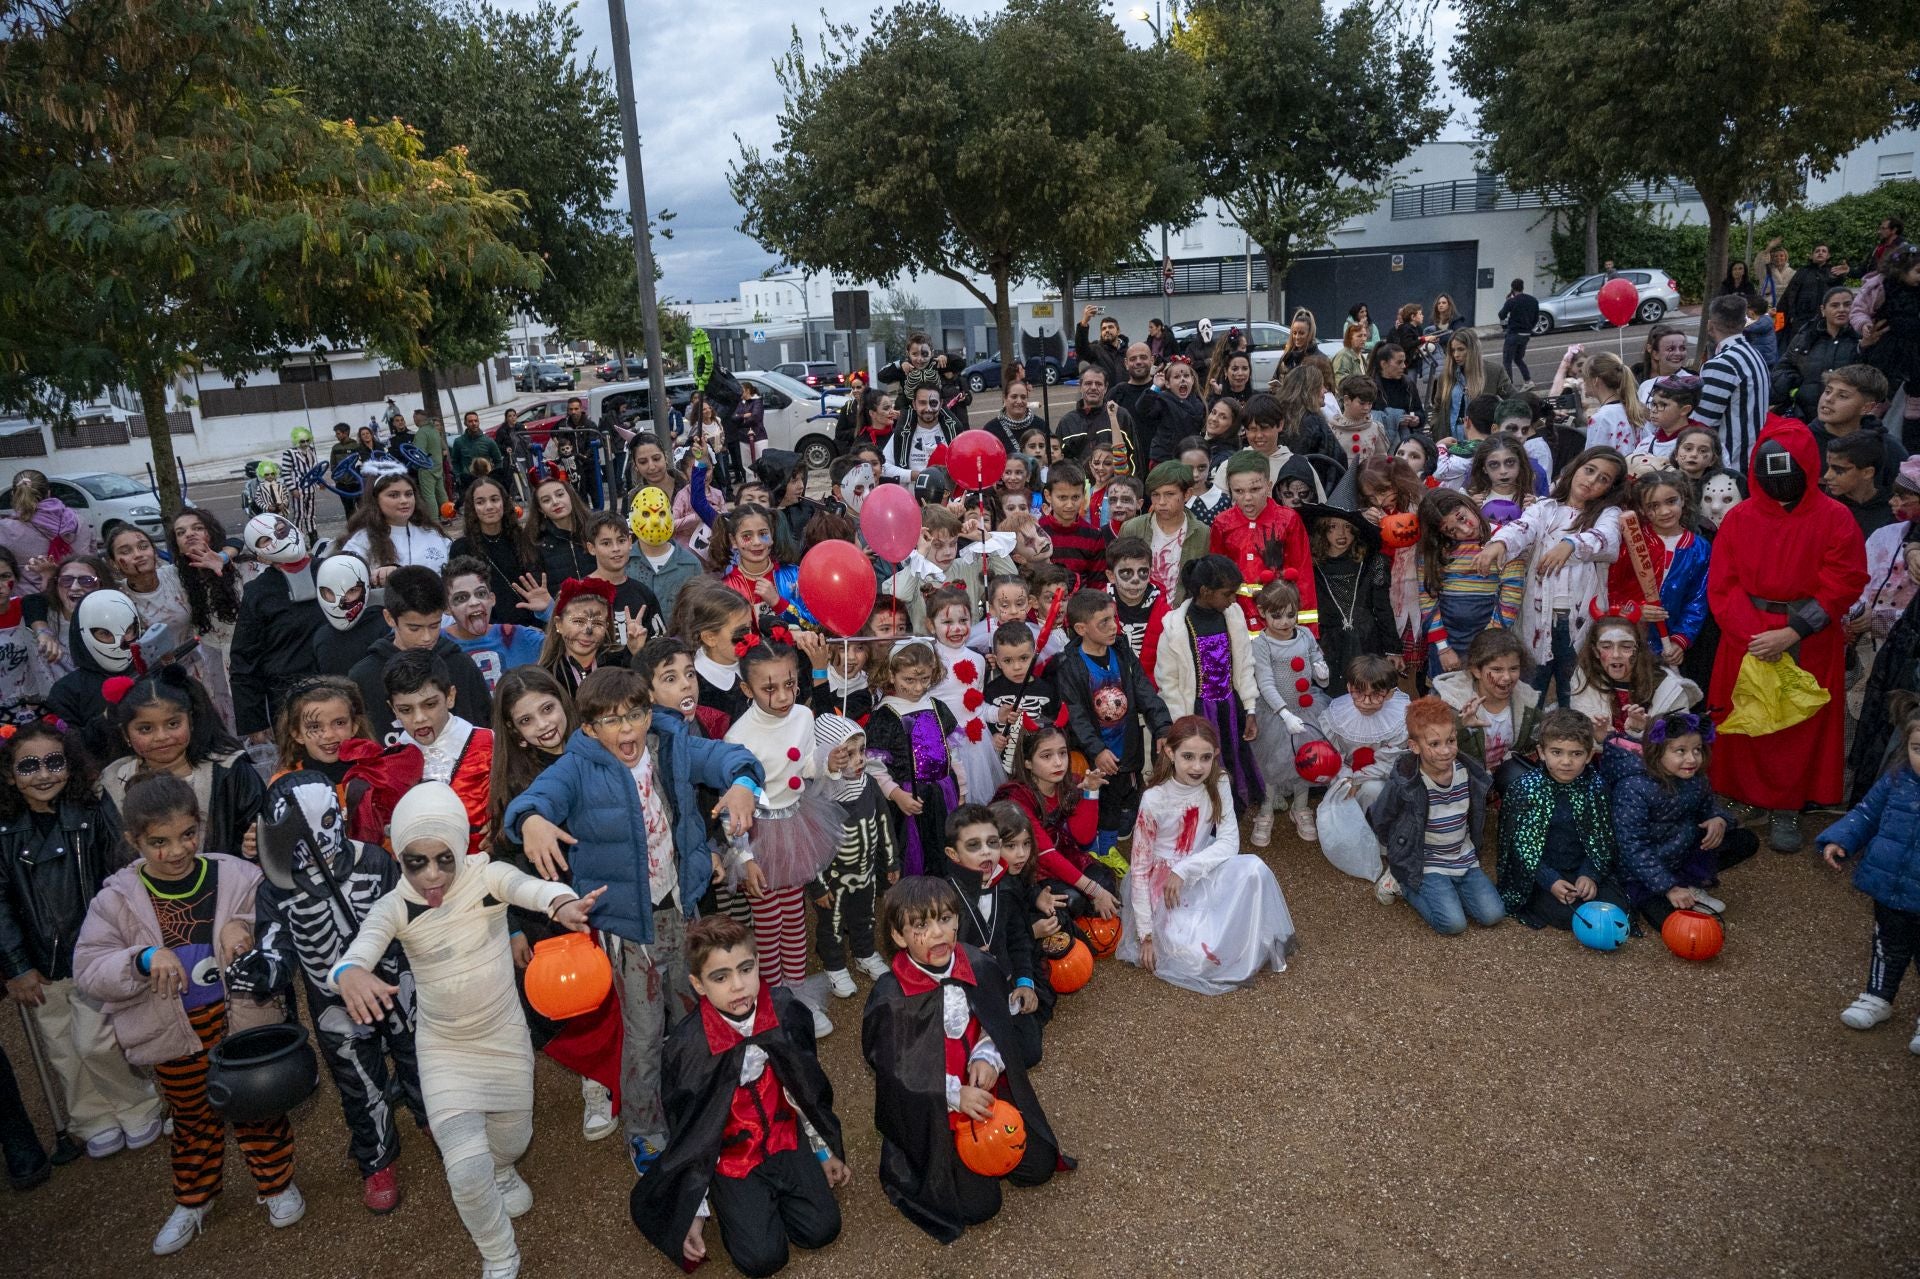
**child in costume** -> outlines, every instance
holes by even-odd
[[[927,604],[936,654],[946,674],[932,689],[931,696],[946,706],[959,730],[949,743],[955,768],[963,777],[963,793],[977,798],[991,795],[1005,777],[983,711],[985,682],[982,658],[965,645],[972,622],[970,608],[963,588],[947,587],[936,592]]]
[[[1674,909],[1724,910],[1724,904],[1705,890],[1716,886],[1720,871],[1752,856],[1758,849],[1758,838],[1738,822],[1714,796],[1706,773],[1714,731],[1711,718],[1681,711],[1653,718],[1647,730],[1641,769],[1630,770],[1613,784],[1610,805],[1620,862],[1620,877],[1628,899],[1656,929]]]
[[[418,1057],[426,1107],[456,1209],[483,1258],[482,1279],[514,1279],[521,1258],[510,1220],[532,1209],[532,1192],[515,1167],[532,1135],[533,1063],[531,1042],[516,998],[505,914],[509,904],[543,912],[567,929],[583,932],[604,886],[580,897],[569,886],[540,881],[504,863],[465,854],[470,825],[461,799],[443,783],[423,782],[402,798],[393,815],[393,841],[404,880],[373,905],[352,945],[331,972],[331,981],[354,1022],[375,1026],[392,1012],[401,989],[376,974],[396,939],[406,952],[415,984]]]
[[[162,774],[129,785],[121,810],[122,829],[140,861],[110,875],[94,899],[74,951],[76,987],[102,1007],[129,1063],[151,1067],[174,1124],[169,1154],[176,1207],[152,1244],[156,1256],[184,1249],[200,1233],[222,1182],[228,1124],[207,1099],[208,1049],[233,1033],[281,1020],[281,1009],[224,987],[219,975],[226,964],[252,947],[258,868],[240,858],[200,851],[201,814],[190,784]],[[266,1122],[232,1124],[272,1227],[288,1228],[304,1216],[305,1201],[293,1181],[294,1143],[291,1125],[284,1115]]]
[[[1254,600],[1265,626],[1249,643],[1249,657],[1259,698],[1260,733],[1251,745],[1265,785],[1265,797],[1254,814],[1250,839],[1255,846],[1265,846],[1270,840],[1274,810],[1286,806],[1299,838],[1310,843],[1317,840],[1317,825],[1307,783],[1300,777],[1294,762],[1297,729],[1282,716],[1288,714],[1317,734],[1330,672],[1316,637],[1298,624],[1299,594],[1292,581],[1276,580],[1264,586]]]
[[[1098,589],[1082,589],[1069,598],[1066,614],[1075,638],[1050,668],[1058,695],[1067,708],[1071,743],[1104,779],[1099,788],[1099,832],[1094,845],[1102,856],[1112,852],[1121,838],[1130,838],[1138,803],[1139,785],[1145,760],[1144,740],[1161,737],[1171,722],[1165,704],[1135,655],[1119,639],[1117,617],[1113,599]]]
[[[391,656],[383,673],[383,687],[403,737],[377,760],[358,766],[355,775],[371,781],[354,821],[356,832],[384,830],[397,803],[410,787],[423,780],[447,784],[459,795],[469,814],[470,832],[467,852],[483,852],[490,826],[489,798],[493,740],[491,729],[478,727],[455,712],[453,681],[439,655],[429,650],[409,650]]]
[[[261,811],[264,790],[260,775],[240,743],[227,733],[201,684],[177,666],[168,665],[134,683],[112,710],[114,724],[132,752],[106,766],[101,775],[102,790],[116,803],[123,798],[130,780],[141,771],[164,772],[186,779],[194,790],[207,825],[202,837],[210,847],[231,848],[237,854],[254,856],[254,821]]]
[[[1109,583],[1106,589],[1115,601],[1121,632],[1144,667],[1151,669],[1153,654],[1147,646],[1149,632],[1160,629],[1152,624],[1165,617],[1173,591],[1163,591],[1152,582],[1152,552],[1144,540],[1137,537],[1118,537],[1107,549]]]
[[[869,765],[887,798],[902,814],[902,872],[908,876],[938,872],[947,814],[966,798],[961,777],[953,767],[949,741],[957,726],[945,704],[929,696],[929,691],[945,672],[929,641],[917,637],[896,642],[875,673],[876,685],[885,691],[867,726]]]
[[[689,978],[699,999],[697,1014],[682,1021],[665,1045],[663,1075],[669,1133],[667,1148],[629,1194],[631,1220],[665,1256],[690,1271],[708,1258],[705,1224],[715,1221],[734,1266],[747,1276],[769,1276],[786,1267],[792,1243],[809,1250],[827,1247],[839,1234],[842,1216],[831,1190],[850,1180],[830,1083],[818,1062],[808,1011],[790,992],[764,985],[751,932],[724,916],[696,920],[686,931]]]
[[[1541,768],[1522,776],[1502,794],[1498,888],[1509,913],[1530,927],[1570,929],[1575,910],[1589,900],[1602,900],[1626,909],[1626,893],[1612,874],[1615,850],[1606,790],[1597,770],[1590,766],[1596,752],[1593,722],[1578,711],[1562,709],[1543,715],[1539,731]]]
[[[1382,554],[1379,531],[1361,516],[1329,507],[1306,507],[1300,513],[1309,519],[1317,599],[1323,602],[1318,638],[1330,670],[1326,693],[1333,698],[1346,693],[1345,673],[1353,658],[1364,655],[1401,654],[1402,647],[1394,622],[1390,558]]]
[[[748,636],[754,633],[754,612],[739,595],[715,581],[703,577],[689,582],[682,590],[673,619],[674,634],[693,651],[698,684],[698,722],[706,737],[717,740],[725,736],[734,719],[746,710],[750,702],[740,682],[738,663]]]
[[[1201,715],[1178,719],[1161,742],[1151,785],[1143,795],[1133,843],[1119,956],[1178,986],[1204,994],[1223,993],[1245,983],[1264,970],[1284,971],[1294,936],[1293,922],[1272,871],[1258,856],[1241,852],[1230,787],[1221,767],[1217,728]]]
[[[1429,677],[1459,670],[1474,638],[1488,627],[1511,629],[1516,621],[1525,585],[1526,562],[1510,559],[1494,573],[1480,573],[1474,563],[1493,529],[1489,519],[1469,496],[1443,489],[1430,491],[1421,501],[1419,512],[1420,536],[1416,562],[1420,580],[1420,603]]]
[[[1478,845],[1491,779],[1483,765],[1458,751],[1458,723],[1452,709],[1436,695],[1411,702],[1405,713],[1408,752],[1396,760],[1386,784],[1366,814],[1382,845],[1387,867],[1383,880],[1406,900],[1437,934],[1456,935],[1465,931],[1469,917],[1483,926],[1497,925],[1506,914],[1498,892],[1481,868]]]
[[[1002,769],[1010,776],[1020,740],[1026,732],[1042,724],[1065,725],[1065,708],[1055,693],[1050,676],[1035,672],[1035,637],[1025,622],[1010,622],[1000,627],[991,638],[994,674],[985,687],[985,714],[997,746]]]
[[[876,982],[863,1016],[862,1054],[875,1076],[875,1123],[882,1136],[879,1175],[886,1196],[907,1219],[944,1244],[958,1239],[966,1227],[992,1219],[1002,1204],[1001,1181],[968,1170],[958,1155],[953,1134],[964,1122],[987,1120],[996,1099],[1006,1100],[1020,1112],[1026,1136],[1024,1156],[1006,1179],[1016,1186],[1039,1185],[1073,1164],[1061,1152],[1020,1060],[1001,1048],[1016,1037],[1010,1024],[1007,979],[991,956],[957,941],[961,904],[949,883],[931,877],[908,876],[889,890],[882,904],[882,937],[892,970]]]
[[[376,1214],[396,1208],[401,1197],[394,1166],[400,1150],[393,1103],[397,1092],[423,1131],[428,1120],[415,1053],[413,993],[404,955],[393,945],[379,959],[375,974],[401,991],[392,1009],[369,1028],[359,1028],[329,984],[330,973],[377,902],[397,885],[400,871],[380,846],[348,838],[346,812],[324,774],[302,769],[279,776],[266,792],[260,862],[265,879],[255,896],[254,948],[227,965],[228,988],[264,998],[291,989],[295,972],[300,973],[321,1056],[335,1084],[347,1122],[350,1152],[364,1180],[363,1203]],[[393,1062],[391,1088],[387,1057]]]
[[[1342,756],[1343,767],[1331,785],[1350,784],[1363,808],[1370,806],[1384,785],[1398,757],[1406,750],[1405,714],[1410,703],[1407,695],[1398,688],[1398,666],[1392,657],[1369,655],[1353,658],[1345,673],[1347,692],[1331,701],[1320,723],[1327,739]]]
[[[1105,779],[1101,773],[1091,770],[1077,780],[1072,774],[1069,741],[1064,731],[1051,723],[1031,727],[1019,740],[1012,777],[995,796],[996,802],[1012,802],[1027,814],[1039,877],[1056,886],[1065,899],[1056,909],[1063,925],[1076,917],[1094,913],[1111,919],[1119,913],[1118,876],[1111,866],[1094,858],[1088,850],[1098,833],[1099,794]]]
[[[995,818],[987,805],[972,803],[959,806],[949,818],[944,879],[953,887],[961,903],[959,940],[992,956],[1013,985],[1009,1004],[1012,1036],[1004,1045],[1014,1050],[1028,1070],[1041,1061],[1044,1020],[1040,1013],[1034,973],[1033,941],[1024,888],[1009,877],[1001,858],[1001,843]]]
[[[1220,763],[1227,776],[1240,811],[1255,811],[1265,804],[1265,785],[1251,745],[1262,725],[1257,713],[1260,701],[1244,610],[1233,606],[1243,578],[1230,559],[1212,554],[1185,563],[1181,568],[1182,602],[1167,613],[1164,634],[1156,649],[1155,682],[1171,719],[1198,714],[1214,725],[1220,744]],[[1282,732],[1277,719],[1269,727]]]
[[[746,891],[763,973],[771,985],[797,988],[807,975],[806,887],[838,853],[845,815],[821,790],[821,772],[815,756],[814,713],[798,703],[799,663],[795,649],[777,639],[756,637],[740,661],[740,680],[753,701],[727,731],[726,741],[751,751],[763,773],[762,789],[756,800],[752,839],[733,839],[728,869],[731,881]],[[831,1033],[833,1023],[816,1007],[815,1034],[821,1036]]]
[[[1208,551],[1229,558],[1243,577],[1241,607],[1252,614],[1246,618],[1250,632],[1261,624],[1251,599],[1260,587],[1292,568],[1302,599],[1300,621],[1311,626],[1318,621],[1317,589],[1311,584],[1310,570],[1313,560],[1305,525],[1298,514],[1272,500],[1269,457],[1250,448],[1234,454],[1224,465],[1225,483],[1233,505],[1212,520]]]
[[[876,980],[887,968],[875,949],[874,926],[882,879],[889,885],[899,879],[899,849],[892,818],[876,781],[866,772],[865,731],[853,720],[837,714],[821,714],[814,719],[815,757],[834,800],[846,817],[836,854],[808,891],[815,907],[815,945],[835,997],[848,998],[856,992],[846,959],[850,945],[863,972]]]

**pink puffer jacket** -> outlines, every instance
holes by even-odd
[[[130,1063],[145,1066],[192,1056],[204,1050],[179,999],[156,997],[136,961],[143,950],[162,945],[160,926],[151,898],[140,879],[138,862],[110,875],[94,899],[74,950],[75,983],[82,994],[102,1005],[121,1048]],[[262,877],[257,867],[242,859],[221,854],[204,854],[216,867],[215,937],[231,919],[253,926],[256,889]],[[279,1004],[229,992],[227,1034],[282,1020]]]

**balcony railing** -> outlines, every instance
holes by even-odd
[[[1473,179],[1395,187],[1391,193],[1391,215],[1394,220],[1483,212],[1529,210],[1572,205],[1578,203],[1570,193],[1551,189],[1544,191],[1513,189],[1500,179],[1489,175]],[[1622,187],[1615,193],[1620,199],[1635,203],[1698,203],[1699,193],[1689,185],[1668,181],[1642,181]]]

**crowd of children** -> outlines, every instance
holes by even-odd
[[[900,401],[861,390],[823,486],[792,455],[762,451],[716,488],[709,439],[634,438],[629,507],[593,513],[563,470],[535,467],[522,520],[510,476],[458,475],[463,536],[449,542],[405,475],[380,476],[336,555],[270,514],[224,549],[201,520],[172,549],[196,579],[201,637],[206,589],[231,586],[232,698],[211,696],[140,593],[41,564],[68,642],[27,646],[71,664],[40,702],[18,694],[0,750],[0,964],[63,1089],[72,1132],[97,1159],[169,1137],[175,1207],[153,1251],[190,1245],[220,1191],[227,1122],[207,1093],[208,1051],[243,1028],[306,1013],[341,1105],[369,1211],[399,1206],[401,1144],[429,1137],[488,1279],[517,1274],[535,1046],[579,1076],[585,1138],[624,1133],[637,1174],[632,1221],[671,1260],[693,1268],[720,1242],[745,1274],[770,1274],[841,1229],[834,1190],[854,1175],[816,1044],[865,981],[861,1053],[875,1075],[880,1184],[905,1217],[944,1243],[998,1211],[1003,1187],[956,1155],[953,1132],[1018,1111],[1026,1146],[1006,1182],[1032,1186],[1073,1167],[1030,1079],[1061,1001],[1053,965],[1081,945],[1208,995],[1287,969],[1296,927],[1268,860],[1275,817],[1441,935],[1504,921],[1568,930],[1587,902],[1609,903],[1657,930],[1675,910],[1723,911],[1719,876],[1760,847],[1712,785],[1725,651],[1717,619],[1746,610],[1788,620],[1747,651],[1767,659],[1836,624],[1813,591],[1768,596],[1724,577],[1716,539],[1835,499],[1773,485],[1814,446],[1805,427],[1771,427],[1750,472],[1690,419],[1698,382],[1667,375],[1643,390],[1612,356],[1586,359],[1587,447],[1569,449],[1539,405],[1449,383],[1438,440],[1370,376],[1294,368],[1264,396],[1227,361],[1210,399],[1183,355],[1117,409],[1096,366],[1057,436],[1013,386],[991,430],[1010,456],[992,491],[956,492],[941,465],[967,422],[916,336]],[[1816,842],[1874,901],[1873,967],[1846,1025],[1881,1023],[1920,944],[1920,715],[1896,720],[1883,777]],[[600,1009],[562,1025],[535,1013],[519,988],[535,942],[585,931],[608,956],[613,988]],[[798,564],[821,544],[853,543],[874,561],[877,600],[854,636],[827,631]],[[272,1227],[300,1220],[293,1133],[285,1119],[231,1124]],[[1889,536],[1846,634],[1885,642],[1910,602],[1911,543]],[[922,500],[919,544],[898,563],[867,549],[861,505],[896,481]],[[1878,468],[1839,411],[1866,375],[1839,368],[1829,467]],[[45,1178],[47,1152],[1,1122],[15,1185]],[[1892,511],[1920,515],[1920,470],[1897,466]],[[129,587],[162,578],[129,540]]]

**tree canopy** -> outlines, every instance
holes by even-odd
[[[811,58],[797,35],[774,69],[786,98],[772,155],[744,145],[729,174],[733,194],[745,211],[741,228],[767,249],[796,266],[869,280],[930,273],[957,281],[994,313],[1001,352],[1017,351],[1009,286],[1059,258],[1108,263],[1136,258],[1146,229],[1161,222],[1184,225],[1198,204],[1198,173],[1181,155],[1181,141],[1199,130],[1189,83],[1178,60],[1130,46],[1096,0],[1012,0],[1003,11],[979,20],[962,19],[932,0],[913,0],[873,15],[865,29],[831,24]]]
[[[1375,208],[1395,167],[1443,126],[1447,112],[1436,104],[1433,65],[1427,43],[1403,23],[1398,4],[1350,4],[1329,18],[1324,5],[1293,0],[1189,0],[1172,41],[1201,71],[1204,123],[1191,144],[1204,169],[1206,194],[1219,200],[1264,252],[1270,269],[1269,318],[1283,321],[1280,291],[1294,254],[1326,244],[1336,227]]]

